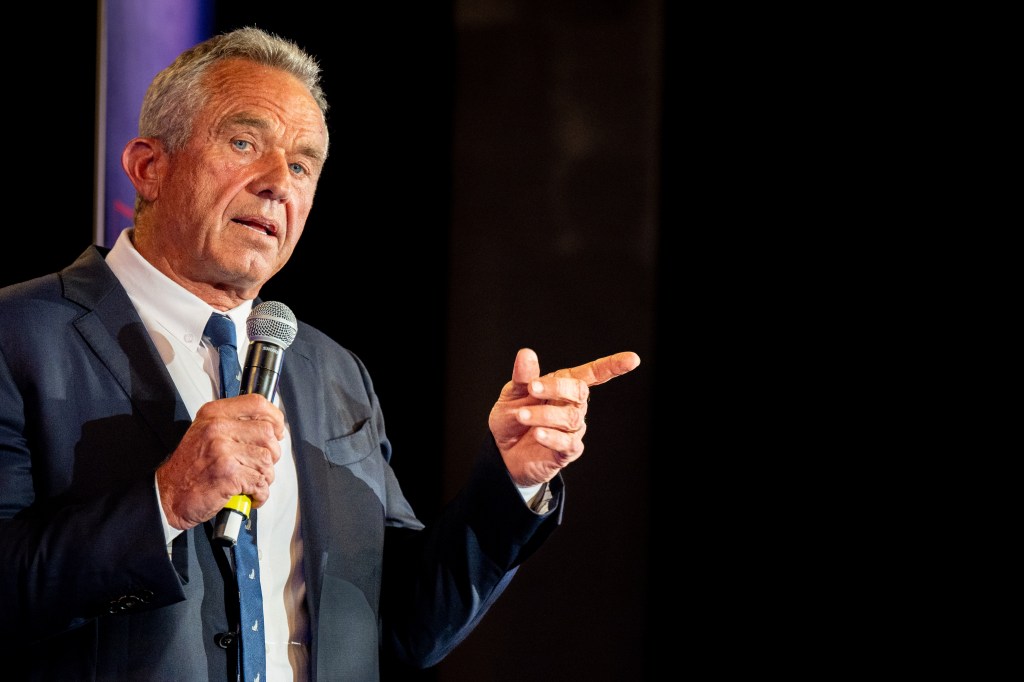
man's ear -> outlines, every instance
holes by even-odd
[[[145,138],[137,137],[128,142],[122,154],[122,167],[133,185],[136,191],[145,201],[150,202],[157,198],[165,165],[166,153],[160,141],[154,138]]]

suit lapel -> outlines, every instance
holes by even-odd
[[[345,545],[337,538],[342,529],[335,526],[336,520],[323,506],[324,481],[317,478],[325,475],[325,456],[316,444],[321,442],[323,433],[324,397],[319,388],[315,347],[302,341],[301,328],[298,337],[285,352],[278,391],[285,409],[290,431],[297,480],[308,609],[313,629],[313,652],[316,651],[320,595],[322,590],[323,573],[330,547]]]
[[[322,431],[323,397],[318,390],[310,390],[316,383],[315,361],[311,358],[313,347],[297,338],[285,352],[278,391],[286,411],[290,431],[298,485],[300,505],[302,509],[304,527],[314,522],[303,503],[307,492],[316,487],[316,482],[311,480],[316,474],[304,454],[307,449],[306,443],[319,441],[316,435]],[[304,532],[304,536],[317,534]]]
[[[131,400],[135,412],[155,431],[168,453],[177,446],[191,422],[191,418],[129,297],[103,261],[104,250],[92,246],[70,266],[61,272],[65,296],[88,310],[73,325]]]

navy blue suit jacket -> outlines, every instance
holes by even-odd
[[[209,537],[209,522],[183,533],[174,542],[169,560],[154,485],[154,472],[180,441],[191,420],[136,310],[103,259],[106,250],[92,246],[64,271],[0,290],[0,640],[5,670],[13,663],[20,679],[227,681],[233,658],[215,636],[232,629],[233,586]],[[369,374],[358,358],[317,330],[300,322],[297,337],[287,352],[278,390],[288,412],[298,480],[308,609],[311,622],[310,662],[314,680],[376,680],[382,653],[419,667],[435,665],[468,633],[507,584],[520,564],[560,521],[562,503],[543,516],[529,510],[511,480],[488,433],[466,486],[426,528],[404,498],[390,464],[391,448]],[[563,495],[561,478],[552,485],[559,501]]]

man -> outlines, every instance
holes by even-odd
[[[215,517],[235,494],[247,495],[256,511],[263,616],[252,625],[265,649],[265,667],[246,680],[377,680],[382,654],[420,668],[435,665],[468,634],[524,561],[560,521],[563,486],[559,471],[582,455],[589,388],[636,368],[640,359],[629,351],[542,376],[534,351],[522,348],[490,414],[488,439],[463,490],[428,527],[416,519],[390,467],[391,449],[371,379],[359,359],[317,330],[299,322],[276,397],[254,393],[218,399],[220,358],[205,327],[213,312],[227,315],[238,339],[264,284],[287,262],[301,235],[328,152],[327,108],[316,62],[290,42],[249,27],[210,39],[187,51],[154,79],[141,108],[139,136],[127,143],[121,160],[138,193],[134,223],[109,250],[92,246],[62,272],[0,290],[0,620],[0,636],[18,676],[50,680],[241,680],[243,636],[233,554],[212,539]]]

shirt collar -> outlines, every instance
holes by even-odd
[[[127,228],[121,232],[106,258],[106,262],[122,285],[141,315],[162,327],[165,332],[193,350],[197,350],[202,339],[205,327],[211,313],[216,311],[207,303],[179,285],[161,272],[138,253],[131,240],[132,228]],[[251,300],[223,313],[235,323],[239,349],[247,338],[246,321],[253,304]]]

